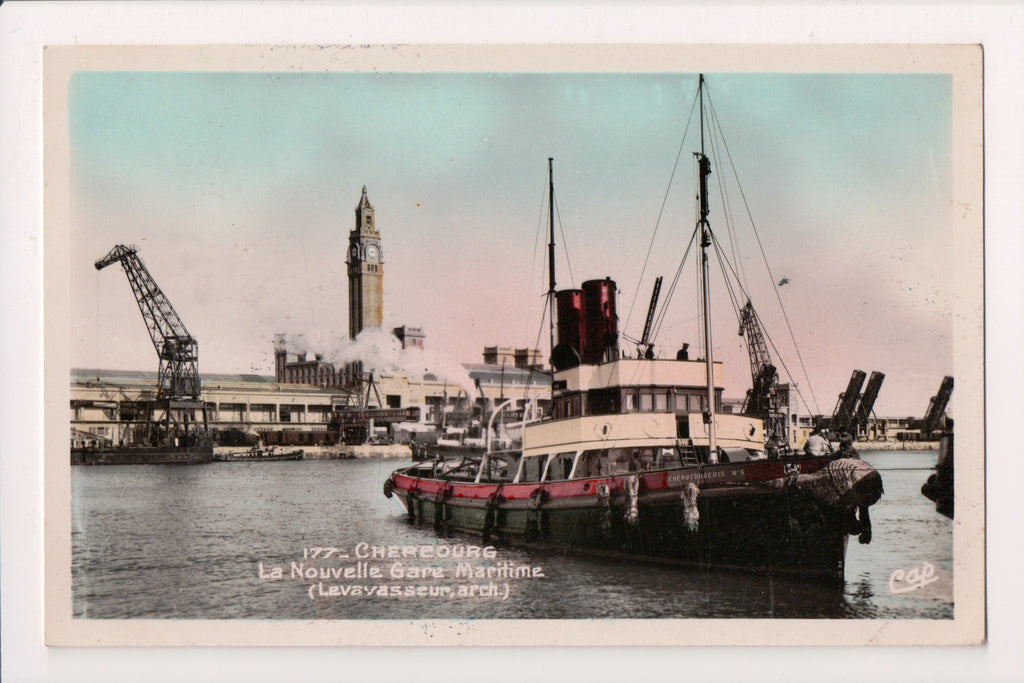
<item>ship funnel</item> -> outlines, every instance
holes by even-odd
[[[581,354],[582,363],[595,364],[605,361],[617,359],[619,355],[616,304],[616,283],[608,277],[602,280],[590,280],[582,284],[585,326]]]
[[[579,289],[560,290],[556,294],[558,343],[552,354],[552,362],[556,369],[564,369],[578,365],[583,356],[586,342],[586,327],[584,293]]]

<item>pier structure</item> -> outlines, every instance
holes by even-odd
[[[321,386],[313,382],[279,382],[275,377],[249,374],[201,374],[201,406],[206,410],[209,433],[220,445],[249,436],[259,436],[265,443],[320,444],[338,438],[331,434],[332,420],[336,421],[340,406],[348,406],[349,392],[341,387]],[[510,398],[514,402],[509,415],[520,415],[529,406],[546,409],[550,393],[550,380],[546,375],[526,369],[478,363],[464,365],[473,388],[466,388],[429,373],[418,379],[400,375],[383,375],[374,379],[376,391],[369,393],[367,407],[383,410],[387,423],[373,425],[378,432],[385,431],[390,440],[403,425],[409,430],[432,430],[443,423],[466,422],[488,413]],[[71,372],[70,428],[72,448],[99,448],[137,442],[144,431],[147,418],[145,407],[153,399],[156,373],[144,371],[76,369]]]

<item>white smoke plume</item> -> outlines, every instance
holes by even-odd
[[[440,381],[447,382],[460,389],[471,399],[477,394],[473,381],[466,369],[459,363],[435,352],[417,348],[402,349],[400,341],[391,333],[379,328],[370,328],[362,331],[355,340],[318,330],[314,330],[306,333],[278,335],[289,354],[299,354],[320,355],[323,360],[339,367],[354,361],[361,361],[365,371],[380,375],[404,375],[415,381],[423,381],[425,375],[432,374]]]

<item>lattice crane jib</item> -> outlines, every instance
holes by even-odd
[[[751,367],[751,373],[752,379],[756,380],[766,367],[772,365],[761,328],[751,302],[748,300],[741,311],[741,325],[739,333],[746,338]]]
[[[189,333],[180,317],[153,278],[138,254],[135,246],[117,245],[104,257],[95,262],[96,269],[100,270],[119,261],[128,279],[155,349],[160,360],[158,375],[158,398],[198,400],[200,395],[200,380],[198,370],[198,343]]]
[[[772,362],[758,317],[749,299],[740,311],[740,325],[739,334],[745,337],[751,366],[752,388],[748,392],[743,410],[744,414],[759,415],[764,419],[767,432],[774,433],[779,438],[787,439],[788,425],[780,410],[777,369]]]

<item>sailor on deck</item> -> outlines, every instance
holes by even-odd
[[[844,432],[841,437],[839,452],[840,456],[848,458],[860,458],[858,451],[855,449],[853,436],[850,433]]]
[[[817,457],[827,455],[832,450],[829,442],[823,435],[820,427],[815,427],[806,441],[804,447],[805,453],[813,457]]]

